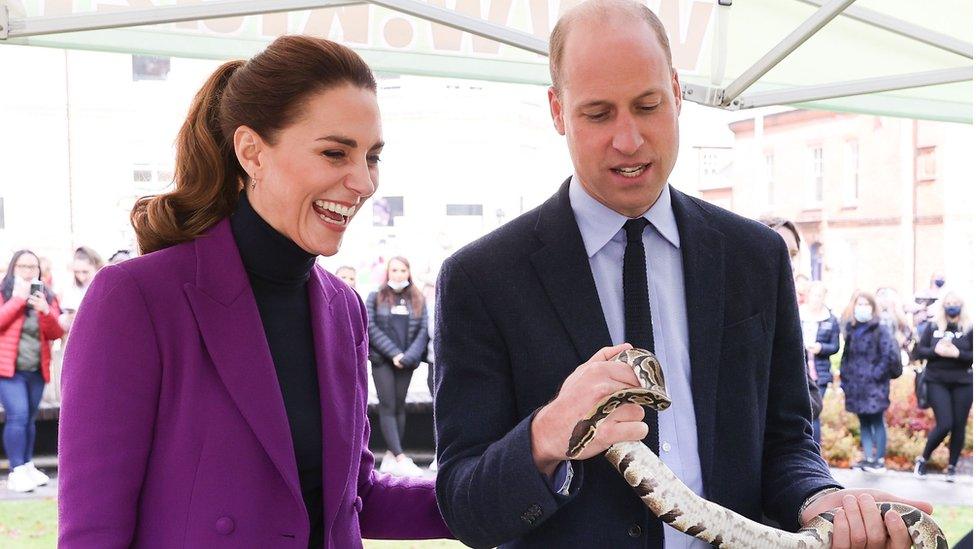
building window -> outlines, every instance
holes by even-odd
[[[775,192],[774,169],[774,156],[771,152],[765,155],[764,162],[764,179],[766,187],[767,201],[769,205],[775,205]]]
[[[822,202],[823,198],[823,188],[824,184],[823,177],[823,151],[822,147],[819,146],[810,148],[810,156],[809,175],[810,183],[809,185],[812,201],[818,204]]]
[[[730,168],[732,161],[732,149],[728,147],[696,147],[698,156],[698,190],[729,187],[730,183],[728,180]]]
[[[446,215],[451,216],[483,216],[483,205],[479,204],[446,204]]]
[[[842,193],[844,205],[855,205],[859,197],[859,144],[855,141],[850,141],[844,144],[843,155],[843,170]]]
[[[137,183],[144,183],[153,181],[153,171],[147,167],[137,167],[133,169],[133,181]]]
[[[141,55],[132,55],[132,81],[153,80],[166,80],[170,69],[170,57],[161,57]]]
[[[926,181],[935,180],[938,174],[936,159],[936,150],[934,146],[928,147],[921,147],[917,149],[916,166],[916,178],[920,181]]]
[[[822,245],[818,241],[810,245],[811,277],[812,280],[817,281],[822,280],[823,270],[823,262]]]

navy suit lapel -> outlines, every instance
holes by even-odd
[[[280,388],[258,309],[231,232],[229,222],[224,220],[195,241],[197,261],[197,283],[183,285],[205,345],[219,376],[237,407],[299,504],[303,506],[292,440]]]
[[[678,227],[681,245],[688,326],[692,389],[698,434],[699,454],[706,491],[710,485],[714,459],[719,363],[724,312],[724,234],[709,227],[704,211],[690,198],[671,187],[672,205]]]
[[[570,205],[567,180],[555,195],[541,206],[536,232],[543,245],[540,249],[531,255],[531,261],[549,298],[572,342],[581,363],[602,347],[610,345],[611,340],[580,232]]]

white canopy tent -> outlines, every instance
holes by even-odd
[[[659,0],[648,1],[669,30],[676,67],[682,76],[684,99],[705,105],[732,110],[772,105],[785,105],[959,122],[972,122],[972,4],[966,0],[935,0],[923,3],[907,0]],[[0,0],[0,43],[218,59],[250,56],[281,33],[303,33],[337,39],[359,51],[376,71],[543,84],[548,84],[546,38],[559,14],[578,0],[258,0]]]

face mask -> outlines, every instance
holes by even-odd
[[[947,317],[954,317],[958,316],[961,312],[961,306],[948,306],[944,308]]]
[[[872,307],[869,305],[859,305],[855,306],[854,313],[854,318],[859,322],[864,323],[870,321],[872,317]]]
[[[944,285],[945,281],[944,279],[938,278],[940,279],[935,279],[934,282],[935,286],[940,288]]]
[[[399,292],[405,288],[409,285],[409,280],[398,282],[390,281],[387,283],[389,287],[395,291]]]

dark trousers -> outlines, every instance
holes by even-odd
[[[11,470],[32,460],[36,433],[35,422],[45,383],[41,372],[25,372],[17,371],[11,378],[0,377],[0,404],[4,408],[6,417],[3,432],[3,444],[10,463]]]
[[[956,465],[965,441],[967,420],[973,399],[973,389],[971,383],[949,383],[930,380],[928,384],[928,398],[936,417],[936,426],[929,434],[927,442],[922,456],[926,461],[930,458],[933,451],[941,444],[945,437],[951,433],[949,448],[950,452],[949,464]]]
[[[372,364],[372,373],[379,403],[379,414],[380,429],[389,451],[396,455],[404,453],[401,442],[405,432],[406,418],[405,402],[410,382],[414,370],[410,368],[397,368],[390,363]]]
[[[821,422],[818,416],[813,419],[813,428],[814,438],[819,446],[821,442]],[[828,386],[828,385],[819,385],[818,388],[820,395],[822,401]]]

